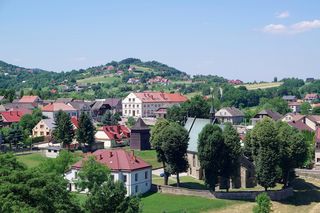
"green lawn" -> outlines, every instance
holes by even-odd
[[[31,168],[36,167],[46,159],[46,157],[45,157],[40,153],[33,153],[31,154],[21,155],[17,156],[18,161],[22,162],[23,163],[29,168]]]
[[[172,213],[184,212],[193,213],[203,212],[205,211],[225,208],[234,204],[243,203],[239,201],[232,201],[216,199],[210,199],[192,196],[175,195],[156,193],[148,193],[143,196],[142,199],[143,208],[143,212],[150,213],[163,213],[161,212]]]

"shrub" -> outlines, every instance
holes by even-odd
[[[255,200],[256,200],[257,206],[254,207],[253,210],[254,213],[270,213],[271,211],[272,204],[270,198],[267,193],[266,194],[265,192],[258,195]]]

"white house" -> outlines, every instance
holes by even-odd
[[[111,126],[104,126],[95,133],[95,138],[96,142],[103,142],[104,144],[104,148],[110,148],[120,146],[128,145],[130,138],[130,130],[124,125],[115,125]]]
[[[43,107],[42,106],[42,111],[43,115],[49,118],[54,119],[57,113],[61,110],[65,112],[71,117],[78,117],[78,112],[75,108],[70,105],[68,105],[64,103],[59,103],[53,102],[55,103],[51,103]]]
[[[46,149],[45,154],[45,156],[49,158],[56,158],[59,154],[61,150],[61,147],[55,146],[50,146]]]
[[[122,113],[124,117],[156,117],[155,112],[160,108],[165,106],[168,107],[178,104],[180,104],[188,100],[186,97],[180,94],[176,93],[151,92],[141,92],[139,93],[130,93],[122,102]]]
[[[147,163],[141,159],[135,156],[133,150],[132,152],[128,152],[122,149],[110,149],[108,150],[98,150],[91,154],[93,155],[98,162],[108,167],[111,171],[111,176],[114,181],[121,181],[125,185],[127,192],[127,196],[145,193],[149,191],[151,187],[152,181],[152,167]],[[84,160],[80,161],[73,165],[69,171],[65,174],[65,178],[69,181],[69,191],[77,191],[76,185],[77,175],[82,166]]]

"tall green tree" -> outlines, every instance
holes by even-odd
[[[301,107],[301,113],[302,115],[306,115],[310,114],[312,108],[310,104],[311,103],[305,102],[303,104],[302,102],[300,109]]]
[[[96,159],[92,156],[85,161],[84,161],[82,169],[79,171],[78,176],[79,177],[78,184],[80,190],[88,189],[91,193],[95,185],[99,187],[100,186],[110,178],[110,171],[106,166],[101,164],[95,160]]]
[[[13,124],[10,129],[7,137],[7,141],[9,142],[10,150],[12,150],[12,144],[14,144],[15,148],[18,148],[18,144],[23,141],[23,132],[19,125],[17,124]]]
[[[127,213],[137,213],[141,211],[140,206],[140,198],[136,196],[132,196],[126,197],[126,189],[123,183],[118,181],[114,182],[109,178],[100,186],[95,184],[90,193],[85,203],[84,207],[86,210],[86,212],[93,213],[103,213],[107,212],[122,213],[126,212]]]
[[[253,150],[254,156],[254,160],[256,168],[257,182],[267,190],[267,188],[275,186],[280,177],[279,158],[280,160],[279,151],[279,143],[277,139],[277,133],[274,122],[270,118],[265,118],[256,125],[253,129],[251,133],[251,139],[254,144],[254,149],[258,150]]]
[[[164,143],[162,143],[161,148],[164,154],[166,160],[168,172],[177,176],[177,186],[180,186],[180,182],[179,173],[187,171],[188,167],[187,152],[189,137],[187,130],[180,125],[174,122],[170,122],[169,125],[165,126],[160,136]]]
[[[271,207],[272,209],[272,204],[270,198],[266,192],[259,194],[255,199],[257,204],[253,209],[253,213],[268,213],[272,212]]]
[[[156,151],[157,155],[157,158],[158,162],[162,162],[162,163],[164,170],[164,184],[167,185],[168,185],[168,181],[169,173],[167,170],[167,166],[166,168],[167,162],[166,157],[162,149],[162,144],[166,143],[165,142],[163,139],[162,135],[162,131],[168,126],[170,125],[170,122],[168,120],[164,119],[159,119],[151,130],[151,135],[150,139],[152,146]]]
[[[93,124],[90,118],[86,113],[82,113],[80,116],[79,121],[79,127],[76,133],[78,143],[79,141],[80,147],[83,143],[83,145],[87,144],[89,148],[89,150],[92,150],[92,146],[95,142],[95,129]]]
[[[238,170],[240,166],[239,157],[240,159],[241,153],[241,148],[240,139],[239,135],[236,130],[231,124],[232,123],[226,123],[223,131],[224,143],[224,151],[223,149],[224,157],[222,163],[221,173],[221,177],[223,177],[227,181],[226,188],[228,192],[229,186],[229,179],[238,175]]]
[[[307,158],[308,154],[308,145],[302,134],[295,129],[289,126],[287,123],[280,121],[276,123],[276,127],[278,135],[277,135],[280,147],[279,152],[280,150],[280,160],[279,165],[281,169],[281,179],[285,187],[287,187],[294,176],[294,168],[302,167]]]
[[[55,126],[56,126],[53,132],[53,137],[57,142],[62,144],[64,147],[68,147],[68,150],[70,150],[70,144],[71,144],[75,134],[74,132],[72,123],[68,114],[60,110],[57,114],[55,120]]]
[[[198,142],[198,155],[201,167],[204,171],[204,179],[206,184],[211,190],[215,191],[215,186],[218,181],[218,177],[222,166],[223,158],[224,140],[222,131],[220,127],[216,125],[207,124],[202,130],[199,135]]]

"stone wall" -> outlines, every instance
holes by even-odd
[[[198,190],[182,188],[170,186],[158,185],[153,185],[151,190],[156,192],[168,194],[182,195],[195,196],[209,198],[213,199],[216,198],[222,199],[239,200],[255,200],[255,197],[259,194],[264,192],[262,191],[249,191],[227,192],[212,192],[208,190]],[[275,200],[276,201],[285,199],[293,195],[293,190],[292,188],[288,188],[286,189],[274,191],[269,191],[267,192],[270,197],[271,200]]]

